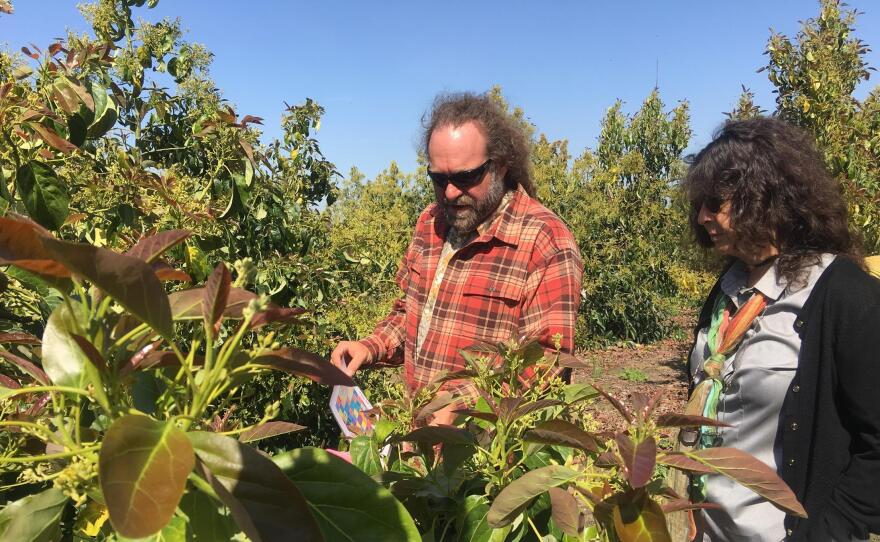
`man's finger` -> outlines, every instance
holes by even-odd
[[[354,376],[354,375],[364,361],[365,361],[366,355],[359,353],[351,355],[351,359],[348,361],[347,366],[343,369],[349,377]]]

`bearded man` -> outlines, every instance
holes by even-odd
[[[423,147],[437,200],[421,214],[396,278],[404,295],[395,302],[389,315],[377,325],[373,333],[360,341],[341,341],[331,354],[331,362],[351,375],[360,368],[378,362],[403,363],[405,383],[413,389],[426,385],[441,372],[462,370],[466,364],[459,351],[479,342],[497,343],[515,337],[537,337],[546,349],[555,351],[554,336],[561,336],[561,349],[567,353],[573,350],[576,312],[579,306],[582,266],[576,242],[564,223],[535,199],[530,173],[527,138],[520,126],[486,95],[462,94],[438,96],[424,127]],[[442,388],[464,396],[475,396],[475,391],[466,381],[446,382]],[[451,407],[437,413],[432,423],[449,423],[453,417]]]

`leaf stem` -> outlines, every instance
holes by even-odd
[[[48,454],[35,456],[8,458],[0,458],[0,464],[5,463],[19,463],[17,464],[31,463],[65,458],[100,450],[101,445],[97,445],[90,447],[67,451],[54,454]]]

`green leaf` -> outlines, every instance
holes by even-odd
[[[232,438],[208,432],[191,432],[187,435],[192,442],[199,460],[198,473],[209,482],[220,498],[229,508],[239,527],[253,542],[282,540],[313,541],[323,541],[324,537],[303,496],[297,488],[271,460],[254,449]]]
[[[172,518],[185,489],[187,478],[192,471],[195,463],[193,448],[185,433],[169,422],[160,422],[142,415],[126,415],[115,420],[105,435],[99,458],[99,479],[113,527],[124,536],[135,538],[150,536],[160,531]]]
[[[382,471],[382,467],[377,446],[372,436],[368,435],[359,435],[351,441],[349,450],[351,455],[352,464],[369,476],[374,476],[378,474]]]
[[[188,490],[180,500],[179,508],[187,517],[187,534],[189,542],[210,542],[230,540],[239,530],[225,505],[216,501],[205,493],[195,490]]]
[[[572,447],[591,452],[598,452],[603,448],[596,437],[571,423],[560,419],[554,419],[542,423],[524,434],[523,441]]]
[[[559,465],[554,465],[532,471],[513,481],[500,492],[491,506],[488,517],[489,525],[498,528],[508,525],[526,508],[531,501],[552,487],[559,487],[575,480],[582,476],[581,472]]]
[[[77,113],[69,117],[67,122],[68,134],[68,138],[71,143],[80,148],[86,139],[87,124],[81,115]]]
[[[68,242],[45,238],[41,240],[48,251],[73,272],[84,277],[116,300],[135,316],[147,324],[169,341],[173,336],[173,323],[168,298],[160,281],[147,263],[137,258],[116,253],[109,250],[85,244]]]
[[[803,507],[789,487],[782,480],[775,471],[759,460],[744,452],[733,448],[711,448],[683,452],[686,456],[709,467],[718,473],[729,477],[760,495],[778,507],[790,514],[800,517],[806,517],[806,513]]]
[[[31,161],[21,166],[17,171],[15,180],[18,193],[30,217],[44,227],[55,230],[63,225],[69,214],[69,197],[64,183],[56,175],[51,167],[41,162]]]
[[[420,541],[421,537],[412,519],[402,504],[388,491],[354,466],[322,450],[314,448],[302,448],[273,458],[284,472],[296,485],[305,497],[318,520],[326,540],[354,540],[366,542]]]
[[[99,85],[92,83],[91,88],[91,95],[93,99],[95,108],[94,119],[87,132],[88,137],[96,139],[102,136],[110,130],[115,124],[118,117],[118,109],[114,100],[108,95],[108,91]]]
[[[94,396],[105,408],[109,408],[101,377],[99,371],[83,352],[73,335],[78,332],[80,327],[66,305],[62,304],[54,310],[47,321],[42,340],[42,365],[46,373],[55,385],[75,387],[85,389],[91,385],[91,389]]]
[[[24,542],[53,542],[61,538],[60,522],[65,506],[69,499],[60,489],[54,487],[39,493],[30,495],[8,504],[0,511],[0,539],[9,541]]]
[[[469,495],[465,499],[463,504],[456,519],[456,525],[458,533],[458,540],[465,542],[488,542],[492,535],[493,529],[488,525],[487,518],[489,507],[488,498],[484,495]]]

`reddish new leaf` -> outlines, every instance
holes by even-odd
[[[308,311],[301,308],[286,308],[271,306],[265,310],[255,314],[250,323],[250,329],[256,329],[265,325],[278,322],[283,323],[287,323],[297,321],[299,316]]]
[[[239,442],[252,442],[263,439],[306,429],[306,427],[298,424],[282,421],[270,421],[252,428],[239,434]]]
[[[203,293],[203,312],[205,323],[208,329],[214,330],[215,336],[226,307],[231,287],[231,275],[225,264],[221,262],[215,268],[208,280]]]
[[[533,429],[525,433],[523,437],[524,441],[572,447],[591,452],[599,452],[602,446],[593,435],[571,423],[560,419],[554,419],[542,423]]]
[[[557,487],[551,487],[548,492],[551,502],[551,517],[562,532],[567,535],[573,537],[577,537],[580,531],[581,517],[580,508],[575,497],[565,490]]]
[[[472,417],[484,420],[494,424],[498,419],[497,415],[492,413],[479,411],[471,409],[461,409],[459,410],[455,410],[454,413]]]
[[[66,154],[72,153],[77,147],[65,139],[59,136],[55,131],[36,122],[28,123],[28,124],[45,142],[54,148]]]
[[[41,342],[39,338],[30,334],[22,332],[9,332],[7,333],[0,333],[0,343],[5,344],[39,345]]]
[[[515,418],[518,418],[529,414],[536,411],[564,404],[562,401],[546,399],[539,400],[520,405],[515,409],[513,414]]]
[[[697,415],[689,415],[672,413],[668,413],[657,416],[656,425],[660,427],[694,427],[705,426],[730,427],[730,425],[715,419],[705,417]]]
[[[607,399],[618,412],[625,418],[628,423],[633,423],[633,416],[625,406],[615,397],[606,392],[598,386],[594,384],[593,386],[601,395]]]
[[[557,363],[559,367],[577,369],[583,369],[592,368],[589,364],[583,361],[571,354],[564,352],[559,352]]]
[[[467,445],[475,444],[475,438],[469,431],[454,426],[442,424],[422,427],[411,432],[397,439],[404,442],[421,442],[429,444],[438,444],[436,443]]]
[[[1,373],[0,374],[0,387],[4,387],[10,389],[18,389],[22,386],[20,384],[11,378]]]
[[[4,350],[0,350],[0,356],[16,366],[42,385],[51,385],[52,383],[47,374],[39,367],[27,360]]]
[[[162,261],[155,261],[151,263],[152,269],[158,278],[163,281],[171,281],[192,282],[192,278],[186,273],[180,270],[174,268]]]
[[[716,503],[694,503],[687,499],[679,499],[675,500],[669,501],[661,505],[662,511],[666,514],[681,511],[703,509],[721,509],[720,505]]]
[[[355,386],[353,380],[341,370],[316,354],[297,348],[285,348],[268,352],[253,359],[252,364],[262,365],[291,374],[305,377],[325,385],[332,385]]]
[[[455,400],[455,396],[451,392],[445,391],[434,396],[434,398],[418,412],[415,418],[415,422],[421,422],[426,420],[437,411],[449,405]]]
[[[128,250],[125,254],[142,260],[146,262],[151,263],[168,250],[188,238],[192,233],[185,230],[168,230],[141,239],[132,247]]]
[[[779,477],[775,471],[759,460],[744,452],[733,448],[711,448],[684,452],[688,457],[709,466],[716,472],[729,477],[760,495],[785,512],[801,517],[807,517],[805,510],[789,487]]]
[[[628,435],[621,433],[615,438],[622,459],[624,463],[626,477],[632,488],[640,488],[647,484],[653,475],[656,462],[656,443],[653,437],[649,437],[636,444]]]
[[[55,278],[67,278],[71,276],[70,271],[47,251],[39,239],[49,233],[31,221],[15,220],[0,216],[0,265],[12,265],[45,276]]]
[[[101,354],[89,340],[82,336],[71,333],[70,335],[84,353],[96,368],[102,371],[106,371],[108,368],[107,363]]]
[[[687,472],[704,473],[711,473],[716,472],[712,468],[698,461],[689,458],[684,454],[676,452],[670,452],[658,456],[657,461],[658,463],[670,466]]]

